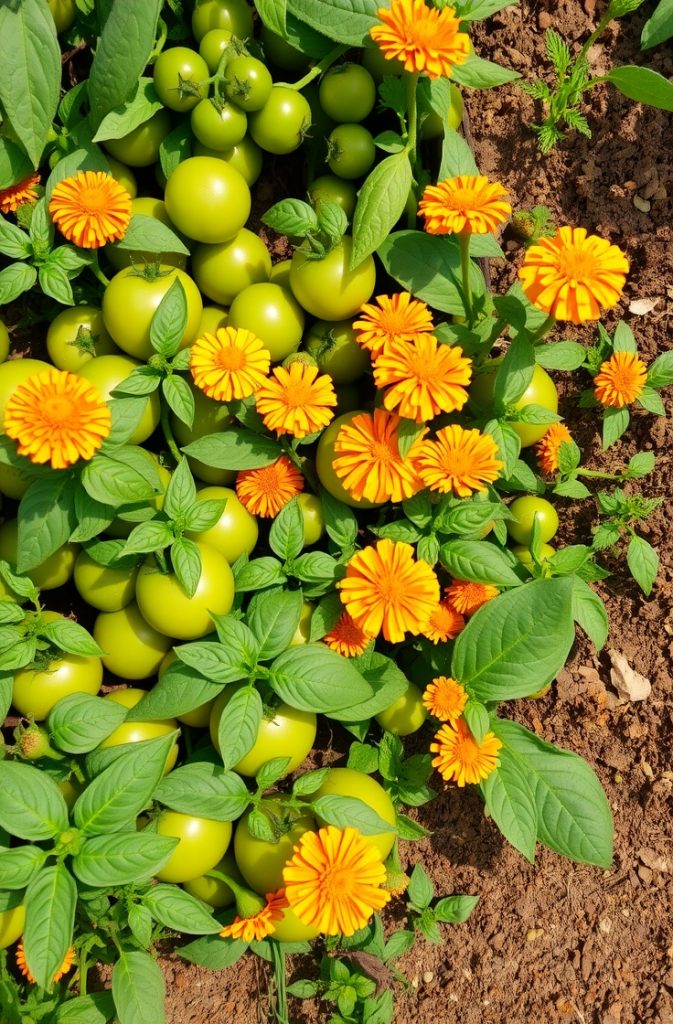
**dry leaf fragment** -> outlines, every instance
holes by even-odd
[[[651,685],[649,680],[631,667],[622,653],[609,649],[608,654],[612,663],[610,675],[611,682],[622,701],[641,701],[647,699],[651,692]]]
[[[639,299],[631,302],[628,307],[629,312],[638,316],[643,316],[653,311],[657,304],[658,300],[656,299]]]
[[[668,860],[656,851],[650,848],[641,848],[637,854],[640,861],[648,868],[654,871],[668,873],[671,867]]]

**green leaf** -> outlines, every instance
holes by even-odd
[[[358,524],[354,512],[346,505],[335,498],[324,489],[320,487],[320,498],[325,518],[325,528],[328,535],[341,551],[347,551],[354,545],[358,532]]]
[[[114,1017],[115,1009],[111,991],[100,991],[84,996],[78,996],[68,1000],[60,1005],[56,1012],[56,1024],[106,1024]]]
[[[479,173],[473,153],[468,144],[459,133],[452,128],[446,127],[442,144],[441,162],[438,174],[438,181],[461,175],[475,175]]]
[[[30,486],[21,500],[18,512],[17,568],[21,574],[38,566],[67,542],[75,525],[72,479],[66,472],[56,472],[49,476],[35,480]]]
[[[602,444],[604,449],[609,448],[614,442],[620,438],[629,426],[630,416],[628,407],[619,408],[607,407],[603,411],[603,421]]]
[[[378,0],[287,0],[287,11],[324,35],[337,42],[354,46],[361,46],[366,42],[371,28],[378,23],[377,10],[380,5]]]
[[[103,655],[103,651],[84,627],[71,619],[65,618],[51,622],[47,622],[40,627],[39,635],[69,654],[77,655],[83,657],[99,657]]]
[[[478,743],[481,743],[490,726],[490,721],[488,711],[481,702],[470,699],[466,704],[463,713],[463,717],[470,731]]]
[[[159,155],[160,165],[165,178],[168,179],[179,163],[192,156],[192,148],[193,136],[191,132],[189,121],[186,119],[178,123],[176,127],[165,136],[160,145]]]
[[[187,322],[187,302],[184,288],[177,275],[168,290],[162,298],[153,315],[150,325],[150,339],[152,347],[158,354],[168,357],[175,355],[178,350],[184,334]]]
[[[469,918],[479,899],[479,896],[461,895],[453,895],[439,900],[435,905],[433,909],[435,920],[444,923],[456,924],[463,923]]]
[[[262,218],[262,223],[271,228],[279,234],[301,238],[318,229],[318,218],[314,209],[310,204],[302,200],[289,198],[279,202],[266,211]]]
[[[54,265],[49,258],[39,269],[38,277],[41,290],[47,295],[63,305],[74,305],[74,298],[68,275],[59,266]]]
[[[366,257],[375,251],[387,238],[404,211],[413,179],[408,153],[402,152],[393,154],[380,162],[368,176],[360,190],[353,220],[353,245],[350,262],[350,270],[354,271]]]
[[[172,544],[174,537],[172,525],[162,520],[151,520],[140,524],[132,529],[122,549],[122,558],[134,554],[147,553],[162,550]]]
[[[86,464],[82,473],[82,482],[88,494],[96,500],[114,507],[124,504],[149,500],[163,490],[158,473],[157,465],[148,452],[136,446],[127,445],[106,454],[98,454]]]
[[[259,643],[258,660],[263,661],[273,659],[287,648],[299,624],[303,603],[301,591],[280,591],[276,590],[255,594],[248,605],[247,622]]]
[[[485,541],[475,541],[459,539],[450,541],[442,545],[440,552],[441,562],[450,574],[459,579],[505,587],[516,587],[521,585],[521,581],[512,568],[506,555],[495,545]]]
[[[166,490],[162,511],[171,519],[175,519],[185,514],[195,502],[197,494],[195,483],[187,460],[183,459],[172,473],[170,481]]]
[[[641,102],[659,109],[673,111],[673,83],[659,73],[649,68],[634,66],[622,66],[611,69],[607,74],[607,78],[623,95],[637,102]]]
[[[235,578],[236,592],[242,592],[261,589],[285,582],[287,578],[282,565],[278,560],[270,556],[264,556],[247,563],[235,572]]]
[[[307,796],[317,791],[326,780],[329,773],[329,768],[324,768],[307,772],[296,779],[292,787],[292,796]]]
[[[416,864],[413,869],[407,890],[407,896],[409,901],[416,907],[423,909],[428,907],[434,896],[434,887],[430,878],[424,869],[420,864]]]
[[[112,994],[120,1024],[165,1024],[165,1013],[164,1009],[165,987],[162,971],[154,959],[146,952],[134,950],[130,951],[122,950],[119,959],[115,964],[112,971]]]
[[[502,85],[521,77],[519,73],[488,60],[483,59],[472,53],[466,62],[453,68],[453,78],[456,83],[475,89],[486,89]]]
[[[169,667],[135,707],[129,710],[126,717],[126,721],[150,721],[176,717],[196,708],[218,696],[224,686],[203,677],[200,673],[177,660]]]
[[[639,452],[632,456],[628,464],[627,473],[630,478],[641,478],[646,476],[653,471],[656,461],[654,452]]]
[[[179,420],[191,428],[193,423],[195,412],[195,404],[194,395],[186,380],[179,376],[173,374],[161,380],[162,392],[170,408]]]
[[[673,0],[660,0],[653,13],[643,27],[641,38],[641,49],[645,50],[664,42],[673,36]]]
[[[179,842],[178,838],[171,836],[161,836],[154,833],[133,831],[95,836],[84,841],[79,852],[73,857],[72,870],[79,880],[92,887],[101,888],[131,884],[139,884],[144,880],[148,880],[164,865]]]
[[[629,542],[627,550],[627,563],[631,574],[645,594],[649,596],[656,578],[659,567],[659,556],[653,547],[643,538],[637,535],[633,535]]]
[[[0,878],[2,882],[2,888],[6,890],[22,890],[26,888],[37,872],[43,865],[48,855],[47,851],[32,845],[24,845],[10,849],[0,849]]]
[[[70,536],[70,541],[79,543],[93,539],[106,530],[115,517],[115,510],[109,506],[101,504],[90,497],[82,487],[78,486],[74,493],[74,512],[77,525]]]
[[[460,257],[458,245],[450,236],[435,236],[413,230],[393,232],[378,248],[377,252],[386,270],[398,283],[437,310],[455,315],[464,315],[464,307],[460,282]],[[470,270],[472,292],[480,296],[484,290],[483,276],[473,263]]]
[[[662,416],[666,415],[665,407],[661,398],[657,391],[650,387],[646,386],[643,389],[637,400],[640,406],[655,415]]]
[[[489,814],[506,839],[530,862],[534,861],[538,822],[534,790],[529,781],[527,773],[519,761],[506,746],[498,752],[499,766],[481,784],[481,790]]]
[[[197,500],[189,507],[184,516],[185,528],[193,532],[202,532],[213,528],[222,516],[227,503],[227,499],[203,499],[199,500],[197,495]]]
[[[35,767],[17,762],[1,761],[0,766],[0,826],[12,835],[22,839],[39,841],[56,837],[68,826],[68,810],[62,795],[54,781]]]
[[[511,425],[503,420],[489,420],[483,428],[483,432],[489,434],[494,440],[498,448],[498,458],[504,463],[502,472],[506,480],[515,472],[521,447],[520,438]]]
[[[4,137],[0,137],[0,189],[5,189],[27,178],[32,170],[32,164],[26,153],[10,140]]]
[[[30,258],[33,252],[33,248],[28,234],[12,223],[0,214],[0,252],[14,260],[18,260]]]
[[[240,649],[232,649],[222,644],[209,641],[201,641],[193,643],[185,644],[173,648],[180,661],[198,671],[211,682],[222,685],[240,680],[246,675],[246,666],[244,657]]]
[[[27,964],[38,986],[48,990],[52,988],[53,978],[61,966],[72,941],[77,894],[77,888],[74,880],[62,862],[42,869],[33,879],[27,889],[25,898],[26,920],[23,936],[24,948]]]
[[[204,937],[181,947],[176,950],[183,959],[211,970],[222,970],[234,965],[241,958],[248,948],[248,944],[239,940],[226,939],[211,937]]]
[[[99,126],[91,141],[99,142],[111,139],[120,139],[127,135],[146,122],[158,111],[163,109],[163,105],[159,99],[155,91],[152,78],[140,78],[133,92],[126,101],[105,116]]]
[[[318,644],[309,644],[304,646],[291,648],[280,655],[272,664],[269,684],[282,700],[299,710],[329,713],[345,710],[361,703],[373,695],[373,688],[353,666],[350,661],[330,649]]]
[[[637,355],[637,342],[631,329],[624,321],[620,321],[615,330],[613,338],[613,352],[627,352]]]
[[[155,218],[139,214],[134,214],[122,239],[112,247],[124,251],[137,251],[155,253],[159,255],[163,253],[177,253],[189,256],[189,251],[173,230]]]
[[[389,834],[395,830],[394,826],[378,815],[376,811],[362,800],[352,797],[333,794],[321,796],[311,803],[312,812],[320,819],[339,828],[350,826],[354,827],[364,835],[374,835]]]
[[[144,948],[148,948],[151,944],[152,939],[153,923],[152,917],[149,911],[144,905],[138,904],[132,904],[128,910],[128,924],[134,937],[140,944]]]
[[[188,934],[215,934],[221,930],[221,924],[213,918],[212,913],[205,907],[204,903],[174,885],[164,885],[160,884],[155,886],[146,893],[143,899],[144,904],[159,923],[170,929]]]
[[[375,651],[372,647],[362,655],[349,659],[350,663],[372,687],[373,695],[365,700],[327,715],[346,722],[356,722],[366,720],[388,708],[407,691],[409,685],[405,675],[393,660]]]
[[[0,306],[6,305],[12,302],[25,292],[32,288],[38,277],[38,272],[34,267],[22,262],[18,262],[6,267],[0,271]]]
[[[0,36],[3,46],[3,57],[0,63],[0,105],[35,168],[39,164],[58,105],[61,80],[61,57],[53,19],[47,5],[40,0],[22,0],[22,3],[4,3],[0,5]]]
[[[218,727],[218,745],[225,769],[232,769],[252,748],[256,742],[263,717],[263,705],[259,691],[251,685],[235,691],[223,710]]]
[[[603,648],[607,640],[609,629],[608,618],[604,603],[585,581],[578,576],[574,576],[572,601],[573,617],[592,641],[598,652]]]
[[[366,774],[370,774],[378,770],[379,758],[377,749],[371,745],[354,741],[350,747],[347,762],[347,767]]]
[[[572,499],[580,500],[591,496],[589,489],[580,481],[576,479],[572,479],[560,483],[555,486],[553,490],[554,494]]]
[[[453,651],[451,675],[462,683],[471,695],[483,701],[506,700],[530,695],[549,683],[565,663],[575,637],[571,604],[573,585],[569,578],[537,580],[502,595],[482,606],[457,638]]]
[[[273,520],[269,534],[269,544],[274,553],[284,561],[289,562],[298,556],[304,545],[304,520],[302,511],[297,499],[293,498],[280,512]]]
[[[496,373],[494,387],[494,401],[503,406],[517,401],[522,398],[532,379],[535,365],[535,350],[531,341],[519,334],[512,342],[505,356]]]
[[[276,441],[241,427],[235,426],[223,432],[207,435],[192,442],[182,449],[186,454],[201,461],[214,468],[234,470],[252,469],[267,466],[276,461],[282,455],[282,450]]]
[[[121,705],[95,696],[77,692],[61,698],[51,711],[47,719],[47,725],[52,741],[60,750],[75,754],[87,753],[94,749],[116,729],[126,719],[127,709]]]
[[[660,354],[651,365],[648,372],[647,379],[648,385],[653,388],[661,388],[670,385],[673,381],[673,350]]]
[[[304,554],[295,560],[289,570],[294,577],[308,584],[331,583],[340,574],[341,566],[333,557],[322,551],[312,551]]]
[[[156,800],[173,810],[219,821],[232,821],[241,816],[249,805],[251,797],[241,777],[234,772],[225,771],[222,766],[204,761],[185,765],[174,770],[161,780],[154,794]]]

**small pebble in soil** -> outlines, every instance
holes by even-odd
[[[610,918],[606,917],[599,920],[599,929],[604,935],[609,935],[612,929],[612,922]]]
[[[426,971],[423,975],[423,982],[427,984],[433,981],[434,975],[432,971]]]
[[[529,929],[526,935],[526,941],[531,942],[535,941],[539,939],[544,936],[544,930],[540,928],[536,929]]]

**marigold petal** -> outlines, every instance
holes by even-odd
[[[377,13],[381,23],[370,30],[371,37],[378,45],[386,59],[402,61],[406,71],[413,73],[426,73],[430,78],[451,77],[453,67],[464,63],[469,56],[471,43],[468,35],[460,31],[460,22],[451,6],[444,7],[441,11],[428,7],[423,0],[392,0],[389,9],[381,8]]]
[[[274,517],[298,494],[304,489],[304,478],[287,456],[283,455],[271,465],[257,469],[240,471],[236,479],[236,496],[251,514],[262,517]]]
[[[492,232],[510,217],[512,210],[511,205],[502,199],[508,193],[501,184],[492,182],[483,175],[461,175],[426,187],[419,204],[419,214],[425,218],[425,231],[431,234],[483,234]]]
[[[218,328],[215,334],[206,333],[194,342],[190,349],[190,370],[196,386],[212,399],[223,402],[243,399],[255,394],[265,381],[270,368],[271,358],[262,341],[246,329],[227,327]]]
[[[62,179],[53,189],[49,203],[49,213],[54,223],[65,237],[81,248],[94,249],[123,238],[131,219],[131,195],[110,174],[99,171],[80,171],[75,176]]]
[[[633,352],[618,351],[602,363],[598,373],[594,379],[595,397],[604,407],[621,408],[634,402],[642,393],[647,381],[647,368],[643,361]]]
[[[487,732],[480,743],[475,739],[463,719],[459,718],[455,721],[445,723],[436,734],[434,742],[430,744],[430,752],[438,754],[431,762],[446,781],[453,781],[461,788],[468,784],[476,784],[484,780],[498,767],[499,761],[497,755],[503,744],[492,731]]]

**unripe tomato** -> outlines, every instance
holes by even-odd
[[[215,302],[228,306],[240,292],[252,285],[268,281],[271,271],[271,256],[264,242],[256,234],[243,227],[232,240],[215,245],[197,245],[194,251],[192,262],[192,272],[200,290]]]
[[[188,383],[194,397],[195,405],[195,413],[192,428],[171,414],[171,425],[177,442],[182,447],[203,436],[221,431],[230,425],[231,418],[226,405],[209,398],[188,379]],[[193,474],[200,480],[210,484],[227,484],[232,482],[236,475],[233,471],[223,470],[208,466],[188,455],[188,461]]]
[[[182,253],[166,253],[158,254],[141,250],[125,250],[113,245],[107,245],[104,250],[106,257],[114,268],[118,271],[131,266],[141,270],[147,264],[154,265],[158,262],[165,266],[174,266],[184,270],[187,262],[187,256]],[[151,217],[174,230],[174,226],[167,215],[164,201],[154,197],[142,196],[133,199],[131,205],[131,213]]]
[[[294,151],[300,146],[311,125],[312,118],[310,104],[301,93],[288,87],[278,85],[273,87],[264,106],[249,116],[249,131],[256,144],[266,151],[278,155],[284,155]]]
[[[4,363],[9,355],[10,345],[10,339],[9,332],[4,322],[0,320],[0,363]]]
[[[216,244],[233,238],[246,222],[250,213],[251,203],[249,188],[240,173],[225,161],[211,157],[192,157],[179,163],[168,179],[165,192],[165,201],[168,215],[179,230],[189,238],[210,244]]]
[[[331,67],[322,78],[319,89],[320,104],[327,115],[335,121],[361,122],[372,112],[376,99],[376,86],[373,78],[369,71],[361,65],[346,62]]]
[[[314,606],[312,602],[304,601],[302,607],[298,624],[289,645],[290,647],[307,645],[310,641],[310,633],[311,623],[314,611]]]
[[[451,129],[457,131],[462,123],[464,111],[464,104],[461,90],[451,82],[449,86],[451,100],[445,124]],[[429,114],[423,120],[420,133],[421,139],[427,141],[444,136],[445,127],[440,116],[432,109]]]
[[[266,57],[271,63],[281,70],[296,72],[302,71],[309,65],[309,58],[294,47],[281,36],[269,29],[266,25],[262,24],[260,34]]]
[[[223,55],[230,47],[232,37],[232,33],[226,29],[210,29],[202,38],[199,45],[199,53],[206,62],[211,75],[215,74]]]
[[[184,883],[199,877],[214,868],[223,857],[230,843],[232,832],[231,822],[221,822],[168,810],[163,812],[158,818],[156,830],[159,835],[179,837],[179,842],[166,863],[156,874],[157,880],[165,882]]]
[[[88,306],[76,306],[63,310],[55,316],[49,325],[46,340],[47,348],[52,363],[59,369],[77,373],[92,357],[120,353],[105,327],[101,310]]]
[[[522,397],[512,404],[514,409],[522,409],[531,404],[539,405],[555,413],[558,411],[558,395],[552,377],[537,363],[530,382]],[[469,389],[470,397],[479,412],[489,413],[493,397],[496,370],[476,376]],[[540,440],[549,429],[549,424],[530,424],[511,421],[510,426],[520,437],[522,447],[528,447]]]
[[[18,501],[23,497],[34,478],[25,473],[20,469],[0,463],[0,494]]]
[[[229,99],[245,112],[253,112],[262,108],[268,99],[273,85],[272,77],[263,62],[253,57],[241,55],[233,57],[227,64],[226,73],[226,93]]]
[[[8,910],[0,911],[0,949],[4,949],[10,946],[20,938],[23,932],[25,925],[25,907],[23,903],[19,903],[18,905]]]
[[[290,761],[283,775],[289,774],[301,764],[313,746],[317,729],[317,719],[315,713],[297,710],[281,702],[275,709],[271,718],[263,718],[258,731],[255,743],[250,751],[234,766],[234,770],[242,775],[254,777],[266,762],[275,758],[289,757]],[[237,684],[228,686],[216,699],[211,712],[209,728],[213,744],[219,753],[218,731],[220,720],[226,713],[226,707],[235,692],[241,687]]]
[[[204,874],[194,879],[186,881],[183,887],[190,895],[202,900],[215,909],[220,909],[232,905],[235,899],[232,889],[224,882],[219,879],[209,877]],[[220,862],[215,865],[214,870],[233,878],[234,881],[242,880],[231,848],[229,848]]]
[[[305,492],[298,495],[297,500],[302,513],[304,525],[304,546],[311,546],[317,543],[325,532],[325,521],[322,503],[319,497],[313,494]]]
[[[279,285],[289,291],[291,291],[290,284],[290,279],[291,259],[285,259],[273,265],[269,279],[273,283]]]
[[[135,582],[137,574],[137,567],[118,568],[100,565],[85,551],[81,551],[76,560],[74,570],[74,583],[81,597],[91,606],[101,611],[109,612],[121,610],[133,601],[135,592]]]
[[[29,358],[22,358],[0,363],[0,428],[3,421],[6,404],[9,398],[19,384],[23,383],[30,377],[46,371],[51,368],[50,364],[41,360]]]
[[[267,283],[252,284],[236,296],[231,305],[229,313],[229,326],[237,328],[245,328],[251,331],[259,338],[270,353],[273,362],[280,362],[298,348],[304,330],[304,314],[294,295],[277,284]]]
[[[102,659],[104,667],[123,679],[138,680],[150,677],[156,673],[166,652],[172,645],[171,640],[150,626],[139,611],[138,606],[135,602],[118,611],[112,612],[101,612],[94,621],[93,632],[94,638],[101,648],[106,652]]]
[[[328,145],[328,165],[333,174],[348,180],[355,179],[365,175],[372,167],[376,158],[376,148],[373,137],[365,127],[359,124],[346,123],[338,125],[330,134],[327,141]]]
[[[83,377],[96,387],[104,401],[109,401],[112,397],[111,393],[141,363],[124,355],[96,356],[86,363],[78,373],[78,376]],[[140,444],[150,436],[159,424],[160,414],[160,397],[158,389],[146,398],[145,410],[136,429],[129,440],[130,444]]]
[[[106,748],[158,738],[173,732],[178,728],[177,722],[174,718],[145,722],[139,721],[123,722],[105,739],[98,745],[102,748]],[[146,695],[147,691],[137,688],[126,688],[112,691],[105,695],[104,699],[130,709],[136,706]],[[178,755],[178,744],[174,743],[168,755],[163,774],[168,774],[175,765]]]
[[[371,364],[369,355],[358,343],[350,320],[334,321],[320,320],[312,325],[304,340],[304,347],[316,360],[320,369],[331,376],[335,384],[351,383],[361,378]]]
[[[182,588],[174,573],[161,574],[151,556],[140,569],[136,583],[136,598],[139,610],[150,626],[162,633],[184,640],[192,640],[204,636],[215,628],[210,613],[225,615],[231,610],[234,596],[234,580],[230,567],[223,555],[208,544],[199,542],[198,546],[201,557],[201,576],[194,595],[190,598]]]
[[[103,295],[102,312],[105,325],[113,340],[125,353],[139,360],[149,360],[154,353],[150,340],[150,327],[152,319],[160,303],[175,281],[179,280],[184,290],[187,307],[187,319],[179,348],[187,347],[195,339],[201,317],[203,305],[199,291],[193,280],[180,268],[163,265],[156,276],[147,277],[132,267],[125,268],[117,273],[107,286]]]
[[[221,327],[225,327],[228,322],[228,310],[222,307],[214,305],[204,306],[196,338],[202,338],[205,333],[209,333],[214,334]]]
[[[206,33],[214,29],[224,29],[242,41],[252,37],[254,28],[251,7],[243,0],[197,0],[192,15],[192,31],[198,43]]]
[[[217,523],[208,530],[197,533],[188,533],[187,536],[194,540],[211,546],[225,557],[230,566],[243,554],[251,554],[258,540],[259,530],[256,518],[248,512],[236,496],[235,490],[224,487],[212,486],[200,489],[197,494],[197,500],[226,500],[226,505]]]
[[[395,59],[387,59],[376,44],[372,43],[363,47],[362,54],[362,63],[372,76],[376,82],[381,82],[387,76],[401,76],[404,72],[404,65],[402,61]]]
[[[57,34],[60,34],[68,29],[73,23],[75,19],[77,11],[77,6],[75,0],[48,0],[48,4],[50,12],[54,20]]]
[[[193,152],[194,156],[207,156],[225,161],[241,175],[250,188],[259,178],[263,164],[263,152],[250,137],[246,136],[242,141],[231,148],[223,151],[212,150],[198,142],[195,143]]]
[[[531,495],[525,495],[515,499],[508,508],[515,518],[506,522],[507,530],[512,539],[519,544],[529,546],[532,542],[533,538],[534,520],[538,521],[542,543],[550,541],[555,535],[559,526],[559,519],[555,507],[546,499]]]
[[[137,180],[132,170],[124,164],[108,154],[105,158],[107,162],[112,176],[130,195],[132,200],[136,198],[137,194]]]
[[[210,714],[215,698],[198,706],[191,711],[176,716],[178,721],[196,728],[205,728],[209,725]],[[158,677],[160,680],[168,668],[177,661],[177,656],[173,650],[169,650],[162,660],[161,664],[158,671]]]
[[[203,99],[193,110],[191,116],[191,127],[196,138],[205,146],[212,150],[219,151],[224,151],[241,142],[246,135],[247,127],[247,118],[245,112],[232,102],[219,103],[211,99]]]
[[[530,548],[524,545],[513,545],[511,549],[513,553],[526,569],[532,572],[535,564]],[[555,554],[555,548],[551,545],[547,543],[542,545],[540,553],[540,561],[543,565],[549,558]]]
[[[350,424],[355,416],[362,414],[362,410],[354,410],[335,418],[323,432],[319,441],[315,457],[317,474],[321,484],[333,497],[354,508],[374,508],[384,503],[373,503],[364,499],[357,501],[345,488],[334,470],[332,465],[335,454],[334,447],[341,425]]]
[[[376,282],[376,270],[373,258],[370,254],[353,270],[349,269],[353,243],[351,236],[346,236],[324,259],[310,260],[305,252],[298,248],[293,257],[290,276],[291,288],[296,299],[307,312],[321,320],[338,321],[353,317],[373,294]]]
[[[12,702],[17,711],[25,717],[31,716],[39,721],[45,719],[56,704],[64,697],[77,692],[85,693],[93,696],[97,694],[103,681],[103,667],[100,657],[83,657],[71,654],[64,654],[59,658],[54,660],[44,669],[23,668],[14,673]]]
[[[173,110],[183,113],[192,110],[207,93],[208,88],[206,81],[209,76],[209,68],[203,57],[193,49],[182,46],[178,46],[161,51],[154,66],[153,79],[154,87],[159,98],[163,104]]]
[[[320,933],[319,929],[312,925],[308,925],[299,919],[292,909],[288,907],[283,912],[283,917],[278,921],[274,922],[274,930],[272,936],[273,939],[280,942],[300,942],[309,941],[317,937]]]
[[[133,167],[144,167],[152,165],[158,160],[161,143],[170,130],[171,126],[170,116],[166,110],[160,109],[150,119],[139,126],[120,139],[108,139],[103,142],[104,148],[118,160]]]
[[[370,776],[349,768],[331,768],[321,786],[309,799],[314,800],[326,795],[338,795],[357,798],[374,810],[383,819],[396,829],[396,813],[391,798],[383,787]],[[363,839],[375,846],[384,861],[395,843],[396,831],[387,831],[373,835],[363,835]],[[325,826],[325,822],[318,818],[320,824]]]
[[[65,584],[72,576],[79,546],[72,543],[66,543],[37,566],[26,573],[40,590],[48,590],[55,589]],[[16,566],[18,543],[18,523],[17,519],[6,520],[0,527],[0,559],[4,559],[14,567]]]
[[[382,728],[399,736],[404,736],[412,734],[422,727],[426,718],[426,714],[422,698],[422,692],[415,684],[410,682],[405,693],[386,709],[375,716],[378,723]]]
[[[311,202],[316,206],[320,200],[326,200],[337,204],[342,208],[350,222],[354,213],[357,200],[357,188],[352,182],[334,175],[323,175],[312,182],[308,187],[308,191]]]
[[[238,868],[249,887],[261,894],[275,891],[284,885],[282,872],[286,863],[292,856],[294,847],[304,833],[316,830],[316,821],[308,810],[302,813],[287,807],[282,796],[261,799],[258,809],[270,815],[270,820],[278,823],[279,842],[274,843],[258,839],[251,833],[249,826],[250,811],[237,823],[233,845]]]

